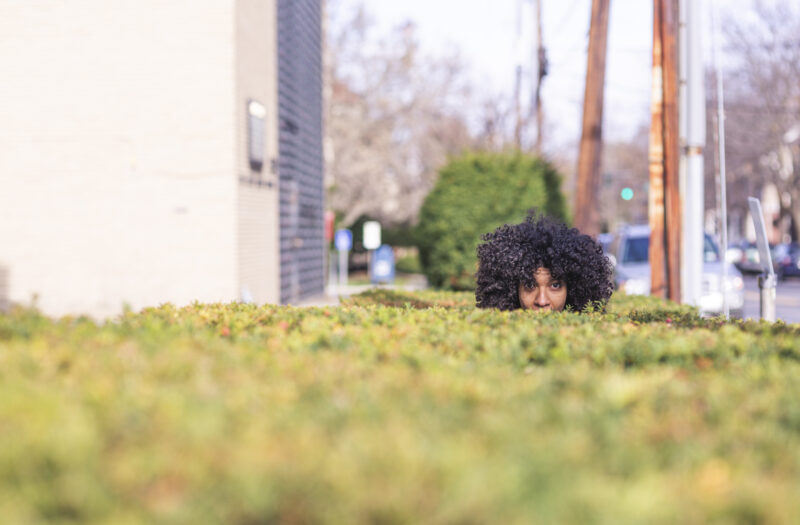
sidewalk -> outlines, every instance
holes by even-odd
[[[348,297],[352,295],[358,294],[373,288],[377,288],[406,291],[416,291],[428,288],[427,280],[424,275],[418,274],[408,274],[400,277],[401,284],[385,284],[377,285],[369,284],[347,285],[340,287],[336,285],[329,285],[324,294],[303,299],[295,303],[289,303],[293,306],[310,307],[339,306],[339,297]]]

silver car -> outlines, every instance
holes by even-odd
[[[719,249],[710,236],[704,234],[704,258],[702,284],[703,288],[698,306],[701,314],[711,316],[723,314],[723,291],[726,293],[731,317],[742,317],[744,300],[744,284],[741,272],[731,264],[720,259]],[[610,252],[616,257],[615,274],[615,282],[617,287],[629,294],[650,295],[649,243],[650,235],[649,225],[627,227],[620,232]],[[727,281],[721,285],[721,264],[727,264]]]

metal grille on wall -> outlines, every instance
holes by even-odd
[[[322,56],[321,35],[322,11],[321,0],[278,0],[278,91],[279,145],[281,302],[287,303],[324,292],[325,264],[322,129]]]

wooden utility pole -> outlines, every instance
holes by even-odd
[[[679,22],[678,0],[662,0],[664,9],[662,19],[664,39],[663,46],[664,110],[665,183],[666,197],[666,221],[668,298],[679,303],[681,299],[680,267],[681,261],[682,219],[682,209],[680,191],[679,161],[680,157],[679,122],[679,104],[678,100],[679,86],[678,38]]]
[[[649,187],[648,210],[650,229],[649,260],[651,275],[651,295],[664,298],[666,294],[666,281],[664,214],[664,148],[663,133],[664,129],[663,114],[662,38],[661,7],[662,0],[654,0],[653,11],[653,54],[652,79],[651,124],[649,139]]]
[[[522,110],[520,97],[521,95],[521,88],[522,66],[517,64],[515,74],[515,117],[514,140],[517,149],[521,151],[522,145]]]
[[[680,302],[681,207],[679,183],[678,75],[677,35],[678,31],[678,0],[654,0],[652,94],[649,164],[650,190],[649,200],[650,244],[649,258],[651,271],[651,294]]]
[[[522,150],[522,130],[523,126],[521,98],[522,70],[521,54],[522,22],[522,0],[518,0],[517,5],[517,22],[515,42],[515,58],[517,62],[515,72],[515,90],[514,94],[515,110],[515,123],[514,136],[515,144],[518,150]]]
[[[543,43],[542,28],[541,5],[541,0],[534,0],[535,4],[535,9],[537,29],[537,78],[532,107],[535,111],[536,123],[535,153],[539,156],[541,155],[543,134],[543,118],[541,98],[541,88],[543,77],[547,75],[548,71],[548,64],[546,52]]]
[[[575,226],[584,233],[595,237],[599,232],[596,200],[600,173],[602,149],[602,128],[604,85],[608,22],[609,16],[609,0],[592,0],[592,9],[590,29],[581,142],[580,141],[575,209]]]

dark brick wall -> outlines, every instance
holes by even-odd
[[[322,52],[321,43],[322,11],[321,0],[278,0],[278,63],[280,230],[281,301],[286,303],[324,292],[325,267],[323,163],[322,140]]]

